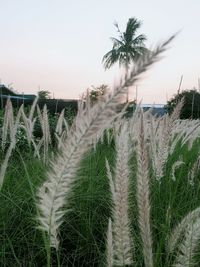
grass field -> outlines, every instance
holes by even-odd
[[[110,91],[93,105],[88,98],[80,103],[78,113],[73,122],[63,111],[58,118],[50,119],[46,106],[41,110],[37,105],[37,98],[28,112],[22,107],[14,112],[9,99],[4,114],[0,121],[0,224],[0,266],[21,266],[56,267],[67,266],[82,267],[86,266],[113,267],[137,266],[152,267],[183,267],[200,266],[200,152],[200,120],[179,120],[179,115],[184,104],[183,100],[178,103],[172,114],[161,117],[152,116],[151,110],[144,112],[139,108],[134,111],[131,117],[126,118],[124,111],[119,112],[119,104],[127,92],[127,87],[134,83],[143,72],[158,59],[159,54],[164,51],[168,41],[140,61],[110,94]]]
[[[111,213],[111,197],[108,180],[106,174],[105,159],[107,158],[112,167],[115,161],[115,146],[113,141],[110,145],[106,142],[89,151],[81,164],[67,204],[69,209],[66,215],[60,231],[61,241],[58,255],[61,266],[104,266],[105,262],[106,236],[108,224],[108,219]],[[45,179],[46,167],[40,160],[33,158],[32,154],[22,152],[16,149],[15,153],[10,160],[9,166],[6,173],[5,182],[0,194],[0,217],[1,243],[0,266],[46,266],[46,259],[47,257],[41,232],[37,228],[37,213],[35,205],[35,196],[37,189]],[[182,149],[178,143],[175,151],[168,160],[161,183],[157,182],[152,172],[150,180],[151,217],[153,241],[154,266],[171,266],[172,256],[166,257],[166,242],[173,227],[190,211],[200,206],[200,182],[199,171],[195,174],[193,184],[190,184],[189,179],[191,167],[199,156],[200,142],[197,138],[190,152],[185,144]],[[136,203],[136,173],[137,165],[134,153],[129,162],[131,171],[130,178],[130,195],[129,197],[130,209],[129,208],[131,230],[135,245],[135,251],[134,253],[137,266],[143,266],[142,246],[140,238],[138,234],[139,230],[137,222],[138,214]],[[176,181],[172,180],[172,165],[181,157],[184,163],[177,168],[175,172]],[[53,267],[58,265],[56,252],[52,249],[51,260]]]

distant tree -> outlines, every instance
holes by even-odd
[[[200,118],[200,94],[195,88],[191,90],[185,90],[180,93],[178,93],[171,98],[172,99],[168,101],[166,106],[165,107],[167,110],[169,114],[171,114],[174,108],[179,101],[183,98],[184,98],[184,103],[183,107],[181,111],[180,118],[183,119],[195,119]]]
[[[108,86],[109,85],[101,84],[101,85],[97,87],[93,86],[90,86],[93,88],[89,89],[91,88],[88,89],[89,93],[90,100],[93,105],[98,99],[99,98],[104,95],[110,90]]]
[[[133,112],[135,111],[137,105],[136,100],[131,100],[133,101],[129,101],[126,109],[126,117],[132,117],[133,116]]]
[[[40,90],[39,89],[38,94],[39,99],[49,99],[51,95],[50,91],[46,90]]]

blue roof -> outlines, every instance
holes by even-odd
[[[33,99],[31,97],[27,97],[21,96],[23,97],[19,96],[15,96],[5,95],[0,95],[0,98],[5,98],[16,99],[20,99],[24,100],[29,99]]]

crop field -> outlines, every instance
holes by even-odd
[[[158,56],[165,48],[167,41],[139,63],[114,89],[95,103],[91,104],[88,97],[79,103],[78,113],[74,119],[63,110],[59,117],[50,116],[46,107],[39,109],[36,99],[29,111],[22,106],[19,110],[14,110],[9,99],[0,120],[0,245],[0,266],[16,267],[71,266],[77,267],[90,266],[111,267],[117,266],[174,267],[185,266],[200,266],[200,124],[200,120],[180,120],[179,116],[185,100],[179,102],[171,115],[166,114],[162,117],[153,116],[150,110],[144,112],[138,107],[129,118],[125,116],[125,109],[120,112],[117,107],[122,96],[126,94],[128,86],[134,83],[147,67],[156,61]]]

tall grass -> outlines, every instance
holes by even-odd
[[[47,107],[40,110],[35,101],[29,113],[24,112],[23,105],[15,116],[10,101],[8,101],[1,130],[1,153],[0,228],[0,266],[7,266],[133,266],[160,267],[200,265],[200,254],[198,250],[200,246],[200,176],[199,172],[200,142],[200,122],[195,120],[179,121],[178,116],[183,103],[179,103],[174,113],[170,116],[166,115],[160,118],[152,115],[150,111],[144,113],[138,108],[130,119],[118,113],[118,105],[122,96],[126,94],[127,87],[134,83],[145,70],[158,59],[160,53],[164,51],[168,41],[141,60],[109,95],[109,93],[96,104],[91,106],[89,100],[80,103],[78,115],[70,127],[63,111],[57,121],[57,125],[52,135]],[[36,138],[34,131],[36,124],[40,124],[41,136]],[[23,135],[23,143],[19,138],[20,130]]]

